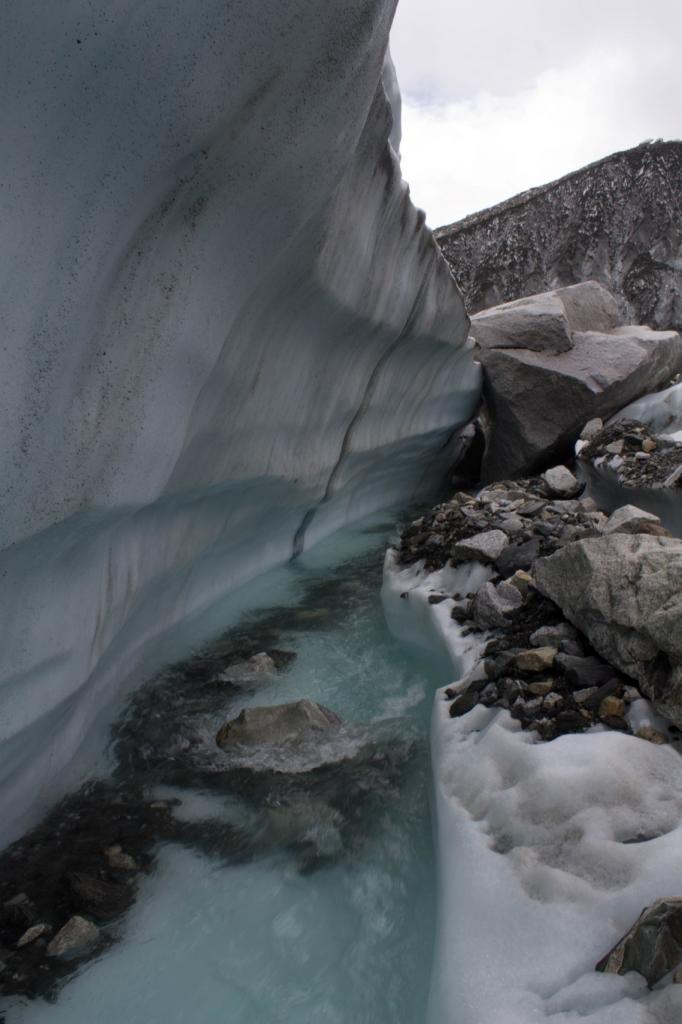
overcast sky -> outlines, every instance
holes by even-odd
[[[426,210],[428,222],[435,228],[648,138],[682,138],[682,0],[399,0],[391,45],[403,96],[403,170],[416,204]]]

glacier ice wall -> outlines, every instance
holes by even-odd
[[[149,0],[143,4],[122,0],[6,0],[0,41],[0,221],[0,410],[2,437],[0,542],[2,662],[0,695],[0,841],[16,833],[38,806],[57,796],[74,755],[93,730],[93,724],[165,636],[224,594],[349,520],[410,496],[437,462],[453,429],[471,415],[480,383],[466,343],[467,319],[459,293],[401,179],[389,95],[398,96],[386,50],[394,3],[389,0]]]

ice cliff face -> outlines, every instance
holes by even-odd
[[[435,235],[456,275],[471,312],[536,293],[592,279],[599,281],[617,296],[625,323],[645,324],[657,329],[682,331],[682,142],[656,142],[615,154],[552,183],[531,190],[459,222],[439,229]]]
[[[2,450],[0,751],[1,839],[16,832],[27,813],[61,789],[64,770],[98,715],[169,631],[239,584],[350,519],[413,494],[455,427],[470,416],[480,385],[466,345],[467,321],[460,295],[401,179],[388,93],[397,91],[385,53],[394,3],[375,0],[301,0],[283,5],[272,0],[158,0],[142,5],[116,0],[45,5],[37,0],[8,0],[1,39],[0,309]]]

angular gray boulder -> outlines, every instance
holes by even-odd
[[[501,305],[477,314],[471,318],[470,334],[480,348],[523,348],[538,351],[566,352],[572,347],[571,330],[562,301],[554,292],[548,292]]]
[[[571,286],[533,295],[486,309],[473,315],[471,319],[470,334],[480,348],[522,348],[544,352],[566,352],[573,347],[572,332],[596,331],[609,333],[623,323],[615,298],[607,289],[595,281],[588,281]]]
[[[675,538],[615,533],[611,535],[577,541],[534,563],[534,572],[537,588],[559,606],[566,617],[588,637],[596,651],[611,664],[637,681],[661,714],[682,728],[682,558],[682,541]]]
[[[482,478],[485,482],[535,472],[566,454],[577,439],[586,422],[596,417],[607,418],[639,396],[659,388],[682,369],[682,340],[676,332],[657,332],[645,327],[619,327],[609,333],[574,331],[572,349],[562,352],[543,352],[526,349],[495,348],[479,349],[478,356],[484,368],[484,388],[492,422],[482,463]]]
[[[615,298],[609,290],[597,281],[592,280],[554,290],[553,294],[561,301],[572,330],[582,332],[590,331],[609,332],[622,325],[624,321]]]

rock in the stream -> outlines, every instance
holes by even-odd
[[[682,540],[644,535],[613,534],[609,536],[584,540],[566,546],[547,558],[539,559],[534,568],[538,590],[558,605],[567,617],[588,637],[596,651],[610,663],[640,683],[643,693],[650,698],[661,714],[682,727],[682,592],[679,585],[682,574]]]
[[[634,970],[644,977],[650,987],[654,985],[682,962],[682,898],[661,898],[651,906],[645,909],[632,927],[596,966],[597,971],[622,975]]]
[[[332,711],[313,701],[304,699],[292,703],[262,707],[246,708],[234,719],[224,724],[217,733],[216,743],[224,750],[247,747],[274,746],[290,745],[306,739],[319,737],[338,730],[342,720]]]
[[[92,950],[100,939],[100,931],[94,924],[80,916],[75,915],[59,930],[47,947],[47,955],[53,957],[62,957],[66,958],[84,955]]]
[[[220,672],[216,679],[239,688],[251,688],[263,683],[268,677],[275,674],[277,670],[275,662],[269,654],[261,652],[244,661],[232,664]]]

